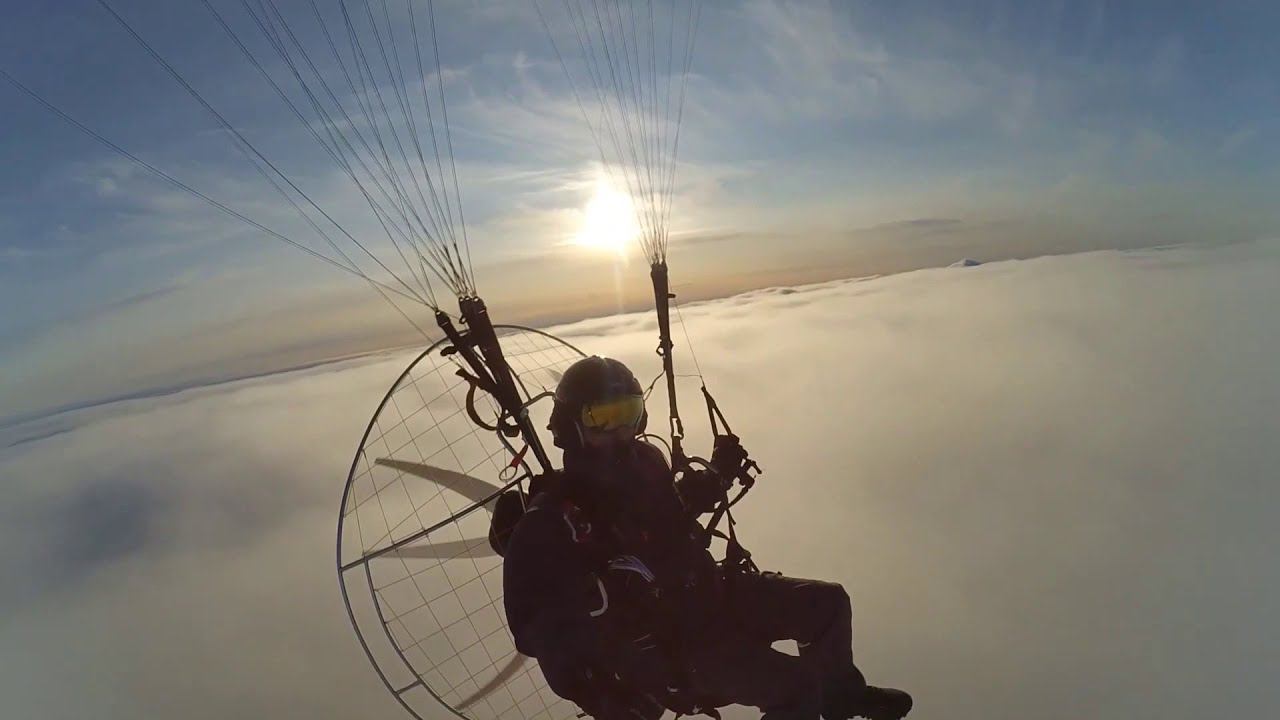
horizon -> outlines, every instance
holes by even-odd
[[[405,331],[401,335],[410,339],[389,339],[364,347],[353,347],[339,354],[323,355],[289,364],[276,365],[229,374],[187,378],[173,384],[142,387],[127,393],[89,398],[66,405],[37,409],[25,414],[0,415],[0,430],[20,428],[25,425],[55,418],[60,415],[112,405],[117,403],[156,398],[191,390],[291,373],[413,348],[424,349],[443,339],[443,334],[423,340],[415,339],[411,332]],[[828,277],[820,275],[794,284],[746,284],[725,294],[695,294],[690,300],[678,300],[679,308],[686,309],[710,302],[730,299],[772,289],[799,289],[831,283],[861,281],[887,276],[948,267],[949,263],[902,267],[891,263],[887,266],[895,269],[864,275],[843,275],[838,272]],[[603,306],[587,310],[598,314],[497,317],[497,325],[516,325],[546,330],[593,320],[653,313],[651,299],[641,298],[632,306],[610,309]],[[966,256],[956,258],[951,262],[971,261],[986,264],[1109,250],[1114,248],[1099,250],[1075,250],[1022,257],[1005,257],[980,260]],[[1154,245],[1114,249],[1121,251],[1157,250],[1177,246]],[[0,445],[0,450],[44,437],[38,434]]]

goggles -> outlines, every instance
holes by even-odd
[[[580,423],[584,430],[610,431],[622,428],[637,429],[645,411],[643,395],[626,395],[613,400],[584,406],[581,413]]]

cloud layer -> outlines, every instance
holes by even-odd
[[[1272,681],[1280,669],[1280,645],[1271,616],[1280,578],[1271,550],[1277,546],[1274,429],[1280,386],[1273,367],[1280,345],[1273,308],[1280,304],[1280,248],[1273,244],[1067,256],[769,290],[683,307],[682,314],[709,386],[767,473],[740,512],[743,538],[765,568],[842,581],[855,599],[855,653],[872,681],[911,688],[920,718],[1195,718],[1224,713],[1265,718],[1280,709]],[[368,417],[411,354],[390,354],[123,404],[62,418],[61,432],[0,450],[8,497],[1,507],[0,694],[13,717],[401,717],[363,658],[340,605],[333,568],[333,529],[343,476]],[[626,315],[579,322],[556,331],[586,351],[620,357],[647,378],[657,371],[651,317]],[[691,355],[681,341],[677,361],[691,372]],[[651,412],[666,414],[656,394]]]

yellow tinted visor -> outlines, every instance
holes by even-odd
[[[623,427],[637,428],[644,413],[644,398],[640,395],[628,395],[610,401],[584,406],[581,415],[581,424],[584,429],[603,431],[611,431]]]

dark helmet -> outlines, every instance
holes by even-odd
[[[580,445],[583,430],[599,429],[608,430],[631,425],[638,434],[644,429],[647,419],[644,407],[644,391],[635,376],[622,362],[609,358],[593,356],[578,360],[566,370],[555,391],[555,403],[549,427],[557,446],[566,449]]]

